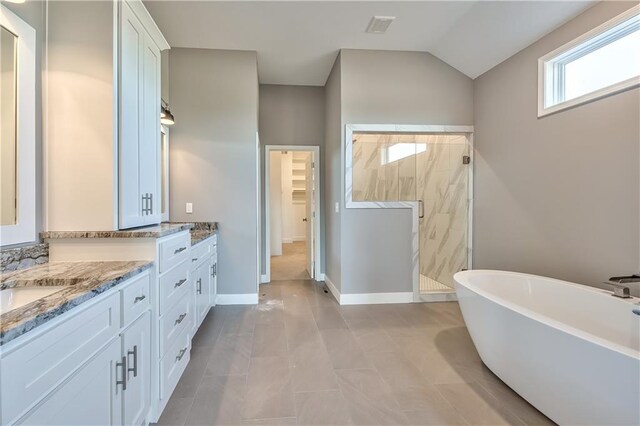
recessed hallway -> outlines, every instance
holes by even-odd
[[[306,269],[306,260],[305,256],[306,250],[306,242],[301,241],[290,243],[282,243],[282,256],[271,256],[271,281],[286,280],[308,280],[310,277]]]
[[[464,325],[457,303],[349,306],[339,306],[321,283],[305,280],[276,281],[262,286],[258,306],[215,306],[193,340],[192,359],[158,424],[167,425],[261,424],[266,425],[324,424],[329,425],[421,424],[553,424],[549,420],[500,381],[481,363]]]

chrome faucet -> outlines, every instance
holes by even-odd
[[[613,288],[613,292],[612,296],[620,298],[631,298],[629,286],[616,282],[610,280],[608,281],[603,282],[603,284],[607,285]]]

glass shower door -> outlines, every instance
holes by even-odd
[[[468,230],[469,212],[469,171],[470,141],[468,135],[448,134],[421,135],[428,147],[425,151],[416,155],[417,197],[422,206],[419,222],[420,250],[420,294],[450,292],[454,291],[453,274],[468,266],[469,246]]]

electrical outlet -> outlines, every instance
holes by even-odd
[[[190,214],[193,213],[193,204],[191,203],[186,203],[186,213]]]

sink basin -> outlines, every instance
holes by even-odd
[[[18,287],[7,289],[0,291],[0,315],[12,310],[20,307],[59,291],[65,288],[64,286],[27,286],[23,287]]]

